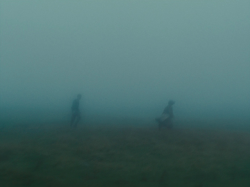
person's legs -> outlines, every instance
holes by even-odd
[[[79,115],[76,116],[76,121],[74,127],[76,127],[81,118],[81,116]]]
[[[163,127],[168,129],[172,129],[173,126],[172,121],[172,120],[168,118],[168,119],[163,120],[165,121],[157,120],[156,118],[157,123],[158,121],[158,127],[160,131]]]
[[[76,117],[76,112],[72,112],[71,121],[70,126],[72,127]]]
[[[76,118],[75,122],[74,127],[77,127],[77,125],[81,118],[80,112],[77,112],[76,115],[75,120]]]
[[[155,119],[158,124],[158,129],[161,130],[162,124],[162,123],[159,117],[157,118],[155,118]]]
[[[168,119],[166,122],[166,126],[168,129],[172,129],[173,128],[173,124],[172,119]]]

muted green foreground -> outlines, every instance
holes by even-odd
[[[50,187],[72,187],[113,186],[136,187],[158,186],[177,187],[208,187],[212,186],[217,187],[234,187],[238,186],[245,187],[250,187],[250,133],[246,132],[226,131],[220,130],[176,129],[170,131],[166,130],[159,132],[155,127],[101,126],[92,126],[88,125],[80,127],[77,129],[71,129],[65,125],[48,125],[40,124],[20,125],[2,125],[0,129],[0,187],[24,186],[37,187],[43,186]]]

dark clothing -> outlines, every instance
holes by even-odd
[[[71,123],[70,126],[75,127],[76,127],[78,122],[80,121],[81,117],[80,112],[78,111],[72,111]]]
[[[173,117],[173,107],[170,105],[169,105],[164,109],[163,114],[166,114],[170,116],[168,117],[172,119]]]
[[[161,128],[163,127],[167,127],[165,128],[172,129],[173,127],[173,120],[170,118],[168,118],[163,121],[158,118],[156,118],[156,122],[157,120],[159,130],[163,129]]]
[[[75,99],[72,104],[71,110],[72,110],[71,124],[70,124],[73,128],[73,126],[76,127],[78,122],[80,121],[81,117],[79,107],[79,99]]]
[[[174,117],[173,113],[173,109],[172,105],[168,105],[164,110],[162,114],[162,117],[158,118],[156,118],[156,120],[158,123],[159,130],[163,127],[167,127],[168,129],[172,129],[173,125],[173,117]],[[168,116],[168,117],[164,119],[164,115]]]
[[[79,99],[75,99],[72,104],[72,108],[71,106],[72,111],[79,111]]]

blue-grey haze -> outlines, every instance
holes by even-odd
[[[170,98],[176,101],[175,110],[176,116],[201,116],[248,117],[250,107],[250,0],[209,0],[205,1],[195,0],[186,1],[170,0],[163,1],[143,0],[128,0],[124,1],[108,0],[88,0],[84,1],[74,0],[0,0],[0,102],[1,108],[35,108],[68,110],[73,99],[79,93],[83,93],[82,107],[97,113],[121,114],[123,113],[150,114],[154,115],[162,110]]]

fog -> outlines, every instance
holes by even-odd
[[[152,118],[161,113],[170,98],[175,100],[174,111],[176,117],[248,118],[248,114],[250,110],[250,35],[250,1],[246,0],[174,1],[128,0],[124,1],[106,0],[87,1],[45,0],[41,1],[29,0],[1,0],[0,5],[0,103],[2,111],[16,109],[21,111],[34,109],[70,111],[71,103],[78,93],[82,93],[81,109],[92,114],[148,116]]]

